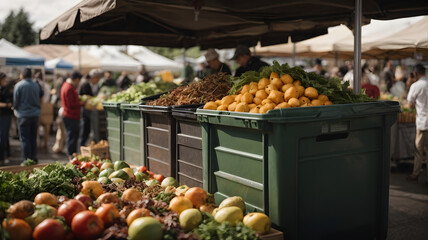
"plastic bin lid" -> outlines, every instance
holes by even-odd
[[[168,93],[169,92],[164,92],[157,94],[146,97],[141,98],[141,102],[143,103],[147,101],[159,99],[158,98],[161,96]]]
[[[114,107],[119,108],[121,104],[122,103],[114,102],[107,102],[103,101],[102,103],[103,107]]]
[[[236,118],[239,119],[255,120],[273,122],[304,122],[317,120],[340,119],[375,115],[389,113],[398,113],[400,110],[400,106],[398,102],[392,101],[376,101],[378,102],[373,102],[350,104],[338,104],[327,106],[301,107],[299,108],[285,108],[272,110],[265,114],[259,114],[235,112],[224,111],[206,110],[198,108],[196,112],[199,121],[204,122],[208,121],[204,116]]]
[[[172,109],[172,106],[160,106],[150,105],[140,104],[139,106],[141,111],[144,112],[151,112],[166,113],[170,113]]]
[[[173,106],[172,109],[172,115],[175,116],[183,117],[192,119],[196,119],[196,117],[195,113],[198,108],[204,105],[200,104],[190,104],[192,105],[187,105]]]
[[[140,103],[135,104],[127,103],[122,103],[120,107],[120,109],[136,110],[138,110],[139,112],[140,108]]]

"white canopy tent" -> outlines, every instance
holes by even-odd
[[[73,64],[66,61],[60,58],[56,58],[45,62],[45,68],[48,69],[60,69],[69,70],[73,70],[74,67]]]
[[[100,59],[100,66],[101,70],[108,71],[121,71],[138,72],[140,69],[142,64],[138,61],[127,55],[119,51],[117,47],[109,46],[100,46],[102,47],[91,46],[88,50],[87,48],[88,53],[97,58]]]
[[[364,45],[363,52],[364,50],[364,55],[375,56],[381,58],[397,59],[401,58],[414,57],[418,59],[428,59],[428,16],[425,16],[424,18],[406,28],[391,35],[378,40],[367,42]]]
[[[258,45],[255,49],[256,54],[262,56],[276,56],[293,57],[293,50],[296,56],[307,57],[336,58],[353,58],[354,46],[354,37],[352,31],[344,25],[328,28],[328,34],[323,35],[303,41],[295,43],[291,43],[275,45],[264,47]],[[367,58],[376,57],[380,57],[376,55],[371,56],[365,53],[367,51],[371,48],[371,43],[376,43],[383,39],[388,39],[391,35],[395,35],[409,27],[419,22],[423,21],[423,17],[414,17],[410,18],[405,18],[386,21],[372,20],[371,23],[362,27],[362,47],[363,57]]]
[[[163,70],[180,71],[183,67],[182,65],[170,59],[163,56],[157,54],[142,46],[138,46],[130,45],[128,48],[128,53],[133,57],[137,59],[143,65],[144,65],[146,71],[158,71]]]
[[[0,66],[44,66],[44,58],[30,53],[11,43],[5,39],[0,39]]]

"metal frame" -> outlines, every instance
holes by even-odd
[[[361,68],[361,34],[362,12],[362,0],[355,0],[355,7],[354,36],[354,60],[353,81],[353,86],[354,93],[359,94],[361,91],[361,77],[362,73]]]

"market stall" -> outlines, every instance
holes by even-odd
[[[114,182],[108,187],[96,187],[98,195],[105,191],[121,191],[132,186],[137,197],[145,202],[130,206],[152,208],[154,203],[158,208],[149,215],[156,217],[161,206],[168,215],[149,220],[156,226],[156,240],[168,235],[175,226],[179,234],[197,234],[201,239],[217,238],[223,223],[230,226],[225,230],[233,240],[244,234],[255,234],[238,223],[242,219],[245,225],[257,231],[255,226],[243,219],[244,211],[249,216],[254,209],[268,214],[273,226],[283,231],[287,239],[311,239],[315,238],[338,239],[385,239],[387,231],[390,128],[396,120],[399,107],[396,102],[372,102],[363,94],[355,94],[336,79],[329,80],[313,73],[305,73],[302,69],[276,64],[256,72],[249,72],[229,83],[232,90],[209,99],[197,95],[218,88],[193,85],[179,88],[153,102],[140,105],[143,122],[145,166],[136,171],[146,175],[138,176],[122,161],[116,161],[111,169],[97,176],[97,181]],[[178,2],[148,1],[105,1],[100,4],[95,1],[84,1],[43,29],[41,33],[41,41],[63,43],[78,42],[82,43],[115,44],[130,42],[157,46],[186,47],[196,45],[218,47],[234,47],[237,42],[252,45],[261,39],[262,45],[285,42],[290,34],[294,42],[325,32],[327,26],[348,20],[357,2],[356,35],[360,35],[361,13],[366,17],[392,18],[424,12],[428,8],[423,2],[415,1],[405,2],[406,9],[394,1],[384,2],[381,11],[377,1],[366,1],[363,9],[360,1],[287,2],[273,1],[267,6],[265,2],[255,1],[209,1]],[[174,194],[178,195],[187,190],[182,199],[178,196],[171,198],[161,174],[149,173],[155,168],[172,175],[176,173],[179,154],[172,154],[178,134],[173,131],[175,119],[168,121],[170,108],[187,103],[203,103],[205,108],[195,111],[202,131],[202,138],[188,137],[181,140],[202,140],[202,166],[204,191],[199,188],[175,187]],[[204,209],[214,215],[214,221],[200,217],[198,210],[191,210],[197,217],[196,224],[189,227],[182,206],[200,206],[208,202]],[[98,236],[107,234],[137,239],[132,222],[127,230],[123,217],[109,231],[97,232]],[[84,170],[87,179],[94,166],[76,158],[73,164]],[[120,116],[112,118],[120,140],[123,135],[123,120]],[[148,178],[142,186],[132,180]],[[189,91],[194,87],[198,90],[190,92],[196,96],[189,99]],[[124,151],[119,140],[118,154]],[[181,142],[181,147],[189,147],[189,143]],[[250,239],[257,239],[254,235],[243,235]],[[120,106],[116,104],[114,111],[120,112]],[[357,43],[356,55],[361,52]],[[183,99],[197,101],[184,103]],[[166,220],[170,213],[176,216]],[[155,198],[161,199],[164,203],[158,203]],[[89,183],[82,182],[83,189]],[[167,209],[165,201],[170,201]],[[169,184],[175,185],[171,178]],[[126,206],[120,210],[126,212]],[[138,222],[146,220],[138,218]]]

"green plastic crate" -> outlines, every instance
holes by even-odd
[[[140,104],[121,104],[120,108],[122,112],[122,154],[123,152],[122,159],[129,163],[139,166],[140,165],[144,165],[144,145],[143,120],[139,105]]]
[[[257,114],[213,111],[198,109],[197,114],[202,127],[204,174],[204,188],[215,195],[217,204],[229,196],[241,196],[246,202],[248,211],[260,211],[268,214],[274,226],[278,227],[290,239],[385,239],[387,234],[390,149],[390,128],[397,119],[397,114],[400,110],[398,102],[374,102],[372,103],[348,104],[316,107],[280,109],[264,114]]]
[[[103,106],[107,116],[107,138],[109,145],[110,157],[112,161],[122,160],[122,143],[121,139],[122,131],[122,112],[120,108],[121,103],[102,102]]]

